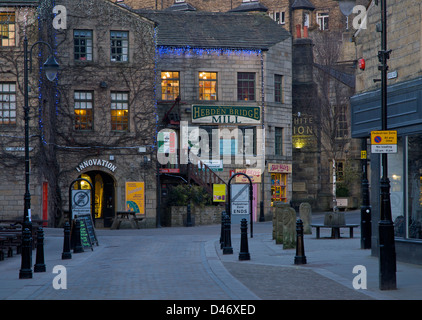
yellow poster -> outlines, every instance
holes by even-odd
[[[145,191],[144,186],[144,182],[126,182],[125,198],[126,204],[126,211],[130,211],[143,215],[145,214],[145,200],[144,195]]]
[[[226,196],[226,184],[213,184],[213,201],[216,202],[225,202]]]

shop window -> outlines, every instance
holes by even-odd
[[[128,98],[129,94],[125,92],[111,92],[111,127],[112,131],[127,131],[129,128],[129,103]]]
[[[238,94],[238,100],[241,101],[255,101],[255,73],[247,72],[240,72],[237,74]]]
[[[271,173],[271,206],[273,206],[275,201],[276,202],[287,202],[287,174],[281,173]]]
[[[89,91],[74,91],[74,106],[75,126],[75,130],[93,130],[93,92]]]
[[[217,100],[217,73],[213,72],[200,72],[199,75],[199,100]]]
[[[167,101],[173,101],[179,96],[180,80],[179,76],[179,72],[175,71],[162,71],[161,74],[161,84],[162,100]]]
[[[128,55],[129,45],[128,43],[129,33],[125,31],[111,31],[110,35],[111,47],[111,61],[116,62],[127,62],[128,60]]]
[[[409,239],[422,239],[422,135],[416,135],[407,137],[407,169],[408,173],[407,181],[408,185],[407,206],[408,207],[406,221],[407,230],[406,234]],[[395,229],[396,235],[403,236],[404,232],[405,220],[403,219],[395,221]]]
[[[90,30],[74,30],[74,60],[83,61],[92,61],[92,47],[93,49],[92,31]]]
[[[16,44],[16,33],[15,16],[15,12],[0,12],[0,47],[6,47],[15,46]]]
[[[16,125],[16,84],[13,82],[0,82],[0,125]]]

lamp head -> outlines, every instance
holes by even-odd
[[[44,68],[46,75],[46,76],[49,81],[53,81],[56,77],[59,70],[59,65],[55,59],[53,55],[50,55],[44,64]]]

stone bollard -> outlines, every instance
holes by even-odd
[[[294,259],[294,264],[298,265],[299,264],[306,264],[306,258],[304,250],[303,231],[303,223],[301,219],[298,219],[296,223],[296,238],[297,236],[296,245],[296,255]]]
[[[46,267],[44,259],[44,232],[42,227],[39,227],[37,231],[37,242],[36,249],[37,247],[36,256],[36,263],[34,266],[34,272],[46,272]]]
[[[224,237],[223,254],[233,254],[233,250],[231,242],[231,220],[230,215],[226,215],[226,218],[224,226]]]
[[[76,253],[85,252],[81,243],[80,232],[80,223],[79,219],[75,219],[75,234],[74,232],[75,238],[75,242],[73,252]]]
[[[25,228],[23,232],[22,243],[22,249],[21,254],[22,258],[21,263],[21,268],[19,274],[19,278],[21,279],[25,279],[32,278],[32,267],[31,269],[32,261],[32,244],[31,233],[29,229]]]
[[[247,229],[248,228],[247,223],[247,221],[244,217],[241,221],[241,243],[239,256],[239,260],[250,260],[250,254],[248,248]]]
[[[299,209],[299,216],[303,223],[304,234],[312,234],[311,222],[312,218],[312,209],[310,204],[306,202],[304,202],[300,204]]]
[[[72,255],[70,249],[70,226],[69,222],[66,222],[64,228],[64,238],[63,247],[62,258],[63,260],[72,258]]]

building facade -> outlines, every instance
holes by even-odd
[[[398,139],[397,144],[397,152],[388,154],[388,177],[390,181],[390,195],[392,218],[395,228],[395,243],[397,259],[413,263],[422,263],[421,194],[421,171],[420,160],[422,120],[421,114],[422,108],[420,96],[422,76],[421,45],[421,36],[422,32],[421,17],[422,13],[420,3],[413,1],[406,1],[398,3],[393,1],[387,1],[387,26],[388,50],[392,50],[390,57],[387,62],[388,66],[387,130],[397,130]],[[380,6],[376,5],[376,1],[371,1],[367,8],[367,30],[363,29],[356,32],[355,37],[359,57],[364,59],[366,68],[357,72],[356,79],[356,95],[352,97],[352,133],[355,138],[366,139],[370,145],[370,132],[381,129],[381,101],[380,82],[373,79],[380,79],[378,52],[381,47],[381,34],[376,31],[376,26],[381,20]],[[372,218],[372,249],[373,255],[378,255],[378,222],[380,218],[380,187],[381,155],[377,153],[371,153],[368,147],[370,158],[370,175]]]
[[[291,56],[291,36],[287,31],[266,16],[253,14],[216,13],[198,12],[137,11],[140,15],[157,22],[157,101],[159,116],[162,121],[160,130],[166,128],[177,137],[179,148],[159,150],[163,157],[161,172],[163,203],[165,203],[166,188],[174,184],[190,182],[182,166],[194,161],[196,171],[200,161],[221,178],[226,184],[233,173],[244,172],[253,177],[254,219],[258,220],[261,201],[265,214],[270,214],[270,209],[274,201],[288,202],[291,198],[291,83],[292,79]],[[243,32],[249,27],[248,33]]]
[[[154,95],[155,42],[154,23],[133,13],[126,9],[109,1],[70,1],[53,3],[46,1],[38,4],[38,10],[27,23],[34,31],[34,40],[44,41],[51,44],[61,70],[53,84],[46,81],[34,53],[34,70],[31,74],[30,104],[31,108],[30,131],[30,142],[32,213],[33,217],[48,219],[51,226],[61,225],[70,210],[71,190],[94,188],[94,217],[97,227],[109,227],[117,211],[129,211],[128,205],[137,205],[136,211],[143,215],[146,226],[156,226],[156,184],[155,165],[156,109]],[[22,156],[23,138],[16,135],[23,122],[23,114],[18,113],[14,124],[3,112],[2,129],[9,130],[7,136],[16,146],[4,140],[3,159],[11,163],[15,161],[19,166],[5,165],[10,172],[4,175],[2,186],[8,188],[9,195],[2,195],[5,204],[7,199],[19,198],[24,190]],[[19,205],[14,208],[4,205],[2,213],[10,218],[20,217],[22,213]],[[15,21],[20,30],[20,38],[13,50],[23,54],[22,42],[22,18]],[[132,184],[136,184],[140,200],[134,204],[128,201],[129,191],[133,189]],[[56,6],[63,6],[61,20],[54,21],[52,13]],[[16,88],[23,86],[21,75],[15,75]],[[16,92],[16,101],[22,101],[21,93]],[[2,84],[3,91],[12,86]],[[38,53],[40,57],[47,55],[44,51]],[[10,188],[14,178],[19,181]],[[11,93],[5,93],[5,97],[11,97]]]

